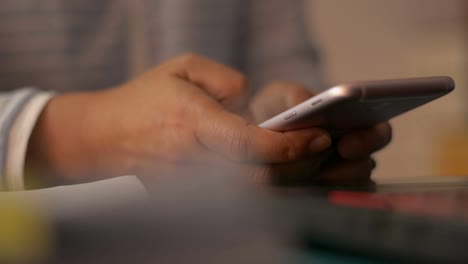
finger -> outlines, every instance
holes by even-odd
[[[272,163],[289,161],[298,159],[309,153],[318,153],[328,148],[331,143],[330,137],[325,130],[318,128],[305,129],[286,132],[276,132],[261,128],[248,122],[239,116],[223,110],[219,105],[212,104],[212,105],[205,104],[204,111],[201,111],[197,128],[196,133],[197,140],[206,147],[231,159],[236,160]]]
[[[203,57],[192,54],[187,54],[179,57],[165,67],[169,71],[178,77],[196,85],[201,88],[212,97],[223,104],[228,109],[236,112],[240,112],[246,107],[248,96],[248,80],[244,75],[226,66]]]
[[[282,81],[275,81],[270,84],[263,90],[269,92],[270,97],[274,97],[277,101],[275,103],[279,105],[286,107],[284,108],[289,108],[294,106],[310,98],[314,94],[305,87],[297,83]]]
[[[284,85],[284,87],[290,89],[290,92],[286,94],[286,98],[285,99],[287,108],[290,108],[294,106],[307,100],[314,95],[311,91],[307,90],[305,87],[298,85]]]
[[[371,173],[375,167],[375,161],[370,158],[359,159],[361,160],[347,161],[343,161],[327,168],[323,168],[319,178],[315,178],[315,182],[325,183],[330,184],[356,184],[363,183],[371,181],[370,180]]]
[[[391,141],[392,135],[392,131],[391,127],[388,122],[384,122],[377,125],[369,129],[356,132],[343,136],[338,144],[338,150],[341,156],[346,159],[355,159],[365,157],[387,145]]]
[[[302,102],[313,96],[313,93],[302,86],[297,84],[287,82],[275,81],[268,85],[255,96],[250,105],[250,110],[254,118],[257,122],[261,122],[284,111],[289,108]]]
[[[256,183],[269,184],[275,186],[307,186],[311,184],[360,184],[369,182],[371,172],[375,167],[375,162],[372,158],[364,159],[357,161],[343,161],[336,163],[332,166],[327,164],[326,162],[334,152],[329,151],[320,154],[310,155],[306,158],[296,161],[278,164],[265,164],[252,166],[253,178]]]

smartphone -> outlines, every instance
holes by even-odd
[[[276,131],[286,131],[311,127],[320,127],[337,131],[344,131],[369,127],[380,122],[386,121],[394,117],[432,101],[449,93],[456,87],[453,79],[447,76],[435,76],[431,77],[355,82],[335,86],[283,112],[260,124],[261,127]]]

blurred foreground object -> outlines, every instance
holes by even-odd
[[[51,223],[45,212],[25,201],[18,199],[0,199],[0,263],[10,263],[14,264],[27,263],[44,263],[51,256],[53,248],[53,240]]]
[[[48,217],[37,208],[9,202],[13,209],[3,210],[2,234],[2,263],[65,263],[69,264],[82,263],[266,263],[300,263],[304,257],[304,263],[328,263],[334,259],[338,263],[348,263],[353,260],[358,263],[467,263],[468,255],[466,248],[468,241],[468,179],[458,177],[451,180],[447,177],[428,179],[417,178],[410,180],[406,178],[392,182],[381,182],[376,186],[370,182],[361,186],[316,185],[305,188],[260,188],[243,181],[241,172],[228,170],[213,166],[211,172],[161,179],[150,188],[151,196],[144,199],[115,200],[115,203],[86,204],[87,209],[66,201],[67,205],[78,208],[77,213],[50,211]],[[116,192],[116,188],[106,192]]]
[[[236,177],[223,177],[228,173],[212,175],[208,173],[184,178],[161,179],[151,188],[152,196],[145,201],[138,203],[119,203],[87,214],[62,217],[55,220],[56,240],[56,255],[51,263],[85,263],[89,264],[94,263],[209,263],[286,263],[286,252],[278,225],[272,222],[279,222],[267,211],[266,200],[257,189]]]

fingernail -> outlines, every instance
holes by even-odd
[[[344,145],[341,151],[341,156],[342,154],[343,158],[353,158],[357,157],[362,154],[364,147],[362,141],[356,138],[355,138],[347,141]]]
[[[310,142],[309,149],[312,153],[320,152],[328,148],[331,144],[331,139],[326,135],[321,135],[315,138]]]

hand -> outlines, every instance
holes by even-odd
[[[391,128],[387,121],[371,128],[351,133],[343,136],[337,143],[337,151],[343,160],[337,163],[327,163],[328,159],[332,156],[333,150],[329,150],[325,152],[307,157],[290,163],[271,166],[271,170],[270,175],[277,175],[277,179],[281,182],[290,182],[317,181],[337,183],[355,183],[368,181],[372,171],[375,167],[375,161],[370,158],[371,154],[379,150],[388,144],[391,139]],[[310,98],[314,94],[301,85],[285,82],[273,82],[262,90],[259,93],[252,101],[249,108],[253,122],[259,123],[266,120],[279,113]],[[287,178],[298,178],[296,179],[285,179],[285,174]]]
[[[210,162],[219,162],[223,166],[232,165],[241,169],[247,169],[249,175],[263,175],[265,163],[276,164],[299,159],[310,153],[317,153],[329,147],[330,140],[324,130],[318,129],[307,129],[282,133],[270,131],[249,123],[235,112],[241,112],[247,101],[247,81],[243,75],[218,63],[193,55],[186,55],[175,59],[142,75],[134,80],[114,88],[98,92],[79,93],[60,95],[52,99],[44,109],[34,129],[28,149],[28,164],[39,164],[42,172],[53,172],[54,177],[48,180],[53,183],[81,182],[122,175],[133,174],[143,178],[165,175],[189,175],[195,168],[203,170]]]

